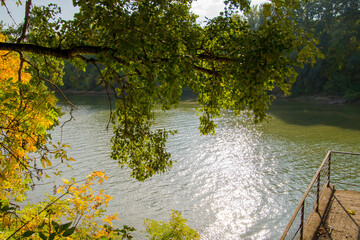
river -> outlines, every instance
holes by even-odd
[[[216,135],[200,136],[198,131],[199,121],[195,110],[196,104],[189,102],[181,102],[177,108],[167,112],[157,111],[156,127],[172,129],[177,129],[178,133],[170,139],[167,146],[175,162],[171,170],[140,183],[129,177],[129,170],[118,167],[117,162],[109,158],[111,130],[106,131],[109,114],[107,99],[103,96],[92,95],[90,96],[73,96],[71,99],[78,108],[73,113],[75,120],[66,124],[62,131],[58,128],[53,132],[53,138],[70,144],[72,148],[68,154],[78,160],[71,164],[75,170],[65,170],[64,177],[74,176],[80,179],[92,171],[104,170],[110,179],[102,185],[106,193],[113,196],[108,211],[112,213],[118,212],[120,220],[114,222],[119,228],[124,224],[136,227],[135,239],[144,239],[144,219],[168,220],[172,209],[181,211],[191,227],[197,229],[204,239],[279,239],[285,227],[308,185],[329,149],[353,152],[360,152],[360,105],[352,104],[340,105],[316,104],[291,100],[284,100],[274,103],[270,110],[268,121],[255,125],[246,113],[236,118],[229,112],[225,112],[223,116],[216,120],[217,126]],[[39,194],[30,194],[30,202],[37,198]],[[64,121],[69,118],[68,112],[60,119]],[[65,106],[63,110],[69,112],[69,108]]]

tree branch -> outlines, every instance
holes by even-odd
[[[37,73],[37,75],[39,79],[49,83],[50,85],[60,93],[65,100],[71,107],[72,108],[76,108],[75,105],[73,105],[65,95],[61,89],[54,83],[48,79],[42,77],[40,73],[40,70],[36,67],[30,62],[26,60],[23,58],[24,61],[32,67],[34,68]]]
[[[67,59],[72,58],[80,54],[97,54],[109,52],[113,50],[113,49],[107,47],[91,46],[78,46],[66,49],[56,48],[52,48],[30,44],[24,44],[0,42],[0,50],[4,50],[21,52],[25,52],[50,56]]]
[[[210,75],[219,76],[220,73],[217,71],[201,67],[194,64],[191,66],[196,70]]]
[[[13,236],[28,224],[33,221],[36,217],[37,216],[39,215],[47,209],[54,204],[63,197],[68,194],[69,194],[69,190],[73,185],[77,183],[76,181],[75,183],[74,183],[70,185],[69,186],[66,192],[64,193],[53,201],[47,204],[42,210],[38,212],[36,216],[35,216],[30,220],[24,223],[11,234],[6,240],[13,238],[11,237]]]
[[[109,53],[114,52],[114,49],[108,47],[94,46],[77,46],[70,48],[66,49],[56,48],[52,48],[30,44],[24,44],[10,43],[0,42],[0,50],[16,51],[21,52],[27,52],[31,53],[57,57],[59,58],[68,59],[76,57],[81,59],[87,62],[90,60],[86,59],[79,54],[92,54]],[[239,59],[234,59],[225,57],[217,56],[213,56],[206,54],[199,54],[197,57],[201,59],[208,60],[213,60],[223,62],[239,62]],[[218,75],[219,72],[197,66],[192,64],[193,68],[198,71],[213,75]],[[122,59],[116,56],[112,56],[115,60],[121,63],[125,63],[126,62]]]
[[[205,60],[213,60],[221,62],[237,63],[241,60],[239,59],[226,57],[218,56],[202,53],[196,56],[199,58]]]
[[[23,29],[22,30],[21,35],[17,41],[18,44],[25,39],[26,31],[29,23],[29,19],[30,9],[32,2],[31,0],[27,0],[25,8],[25,13]]]
[[[4,6],[5,6],[6,9],[8,14],[16,26],[18,26],[18,25],[14,19],[7,6],[4,0],[1,0],[1,4]]]

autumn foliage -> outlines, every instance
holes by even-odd
[[[128,227],[124,230],[113,229],[112,220],[118,219],[116,215],[105,215],[104,208],[112,198],[101,190],[97,192],[90,187],[95,183],[100,185],[108,178],[104,173],[99,171],[91,173],[83,180],[77,181],[73,178],[69,180],[63,179],[63,186],[58,186],[56,195],[47,195],[43,201],[36,204],[27,204],[21,210],[18,203],[26,200],[26,193],[40,181],[54,175],[61,175],[55,166],[74,160],[66,155],[67,145],[60,143],[53,143],[50,139],[49,130],[58,124],[58,118],[61,114],[60,109],[56,107],[57,99],[52,91],[49,91],[46,85],[28,72],[28,62],[19,54],[15,52],[0,51],[0,179],[0,239],[14,239],[30,237],[34,239],[83,239],[90,238],[97,239],[104,238],[109,239],[115,236],[124,237],[129,236],[127,232],[134,229]],[[0,34],[0,42],[7,40]]]
[[[56,100],[54,95],[47,91],[44,84],[32,84],[31,76],[26,70],[27,64],[21,61],[18,53],[12,52],[0,51],[0,99],[1,103],[0,108],[0,121],[1,133],[0,144],[2,152],[1,157],[1,172],[0,199],[6,199],[13,198],[17,201],[21,202],[25,199],[26,191],[30,188],[33,183],[34,178],[42,177],[43,171],[46,167],[51,167],[51,162],[46,154],[53,153],[46,148],[48,137],[46,130],[57,124],[57,119],[60,113],[59,109],[55,108]],[[31,154],[36,152],[43,156],[37,158]],[[0,40],[5,41],[4,36],[0,36]],[[37,164],[41,164],[42,168],[37,168]]]

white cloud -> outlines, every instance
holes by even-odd
[[[198,1],[194,1],[192,5],[192,10],[195,14],[199,16],[200,20],[205,20],[205,17],[212,18],[219,15],[220,12],[224,10],[224,5],[222,1],[220,0],[196,0]]]
[[[201,22],[206,20],[206,17],[211,19],[212,18],[218,16],[224,9],[224,5],[223,0],[195,0],[192,4],[192,12],[199,16],[199,17],[198,21]],[[268,1],[266,0],[252,0],[251,3],[253,5],[258,5]]]

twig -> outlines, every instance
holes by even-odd
[[[8,14],[16,26],[18,26],[18,25],[12,16],[5,2],[6,1],[2,1],[2,3],[5,7],[7,11]]]
[[[25,8],[25,13],[23,29],[22,30],[21,35],[17,41],[18,45],[19,44],[25,39],[26,33],[27,28],[29,23],[29,18],[30,8],[32,3],[31,3],[32,1],[31,0],[27,0]]]
[[[72,120],[76,120],[75,119],[72,113],[73,113],[74,108],[72,107],[71,107],[70,111],[69,115],[70,113],[70,119],[66,120],[61,126],[60,129],[61,127],[61,142],[62,140],[63,132],[63,128],[65,124],[66,124]]]
[[[39,79],[40,79],[46,82],[50,83],[50,85],[58,91],[64,99],[71,107],[71,108],[75,108],[76,110],[76,106],[70,102],[70,101],[59,87],[54,83],[52,81],[45,78],[41,77],[40,70],[36,67],[30,62],[25,59],[24,60],[24,61],[34,68],[36,71]]]
[[[112,103],[108,88],[108,83],[105,83],[105,87],[109,103],[110,110],[109,111],[109,119],[107,124],[106,131],[108,131],[111,120],[112,114]]]

